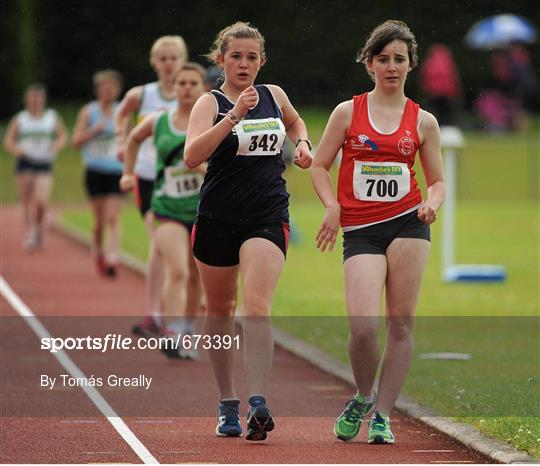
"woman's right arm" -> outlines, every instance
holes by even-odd
[[[89,140],[93,138],[102,131],[105,127],[104,121],[94,125],[92,128],[88,128],[89,116],[89,110],[86,104],[80,111],[77,117],[75,125],[73,130],[72,141],[73,146],[78,149]]]
[[[156,113],[149,115],[129,133],[125,150],[124,171],[120,181],[120,189],[125,192],[133,189],[135,185],[134,167],[139,149],[143,141],[153,134],[154,122],[158,115]]]
[[[184,161],[189,168],[193,169],[207,160],[227,135],[231,132],[234,125],[230,118],[225,117],[216,125],[213,124],[216,116],[216,105],[215,98],[209,94],[205,94],[198,99],[193,108],[189,119],[184,156]]]
[[[352,100],[339,104],[331,114],[319,145],[310,170],[311,177],[314,188],[326,209],[326,213],[316,237],[317,246],[323,253],[328,246],[329,253],[333,250],[339,229],[340,207],[332,187],[329,171],[337,155],[345,140],[352,116]]]
[[[139,109],[142,100],[143,88],[142,86],[137,86],[128,91],[119,105],[115,114],[115,124],[116,140],[119,160],[123,161],[126,143],[129,130],[129,118],[133,113]]]
[[[3,144],[5,149],[14,156],[17,157],[23,155],[23,151],[17,144],[17,133],[18,135],[17,119],[15,115],[10,121],[4,137]]]
[[[205,94],[195,103],[190,116],[184,153],[184,161],[191,170],[207,160],[223,140],[232,130],[235,125],[230,117],[226,116],[218,123],[214,125],[214,121],[216,116],[216,102],[214,97],[210,94]],[[250,109],[256,105],[258,96],[257,92],[254,87],[250,86],[241,93],[232,111],[233,115],[240,119],[244,117]]]

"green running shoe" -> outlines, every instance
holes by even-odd
[[[375,411],[372,418],[369,426],[368,435],[368,444],[394,444],[395,440],[390,428],[389,416],[379,412],[380,411]]]
[[[334,432],[337,438],[343,441],[348,441],[353,439],[358,435],[362,422],[367,414],[373,406],[373,402],[369,403],[366,403],[361,395],[356,395],[353,399],[348,401],[344,410],[337,419],[334,428]]]

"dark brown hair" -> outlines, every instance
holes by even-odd
[[[375,28],[369,36],[364,46],[357,54],[357,61],[363,63],[367,66],[368,63],[372,61],[373,57],[381,53],[385,46],[397,39],[403,41],[407,46],[410,65],[412,70],[418,63],[417,48],[417,43],[414,35],[407,25],[404,21],[394,20],[388,20]]]
[[[186,62],[175,74],[174,78],[175,82],[181,72],[186,71],[195,71],[199,73],[202,79],[203,83],[204,83],[206,76],[206,71],[204,67],[198,63],[194,62]]]
[[[37,91],[41,92],[47,96],[47,88],[44,83],[39,82],[35,82],[30,84],[25,88],[24,95],[25,97],[29,92],[33,91]]]

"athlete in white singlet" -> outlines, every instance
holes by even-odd
[[[27,87],[24,96],[25,109],[13,117],[8,126],[4,139],[4,148],[16,158],[16,165],[15,169],[18,190],[24,212],[26,231],[24,238],[24,247],[30,252],[40,247],[43,239],[43,227],[46,209],[53,183],[52,172],[52,166],[57,153],[64,147],[67,140],[67,131],[61,117],[54,110],[46,108],[47,93],[44,85],[37,83]]]
[[[188,56],[186,44],[180,36],[163,36],[156,40],[152,47],[150,55],[150,63],[157,75],[159,81],[145,85],[137,86],[128,91],[119,106],[116,116],[117,140],[119,157],[123,160],[131,116],[137,114],[137,122],[141,121],[150,113],[161,110],[171,110],[176,108],[176,100],[174,90],[174,76],[187,60]],[[144,336],[159,334],[163,332],[162,317],[161,291],[164,283],[164,262],[156,252],[151,240],[154,228],[154,216],[150,208],[153,184],[156,174],[156,152],[153,142],[150,137],[143,143],[137,156],[135,196],[149,236],[150,244],[148,263],[147,286],[147,317],[133,328],[134,333]]]

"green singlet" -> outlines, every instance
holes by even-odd
[[[203,178],[203,174],[193,172],[186,166],[183,160],[183,155],[186,136],[186,132],[177,130],[174,126],[172,119],[174,111],[162,113],[157,119],[154,126],[154,143],[157,149],[156,177],[151,202],[151,208],[156,216],[182,222],[191,225],[195,220],[199,199],[199,193]]]

